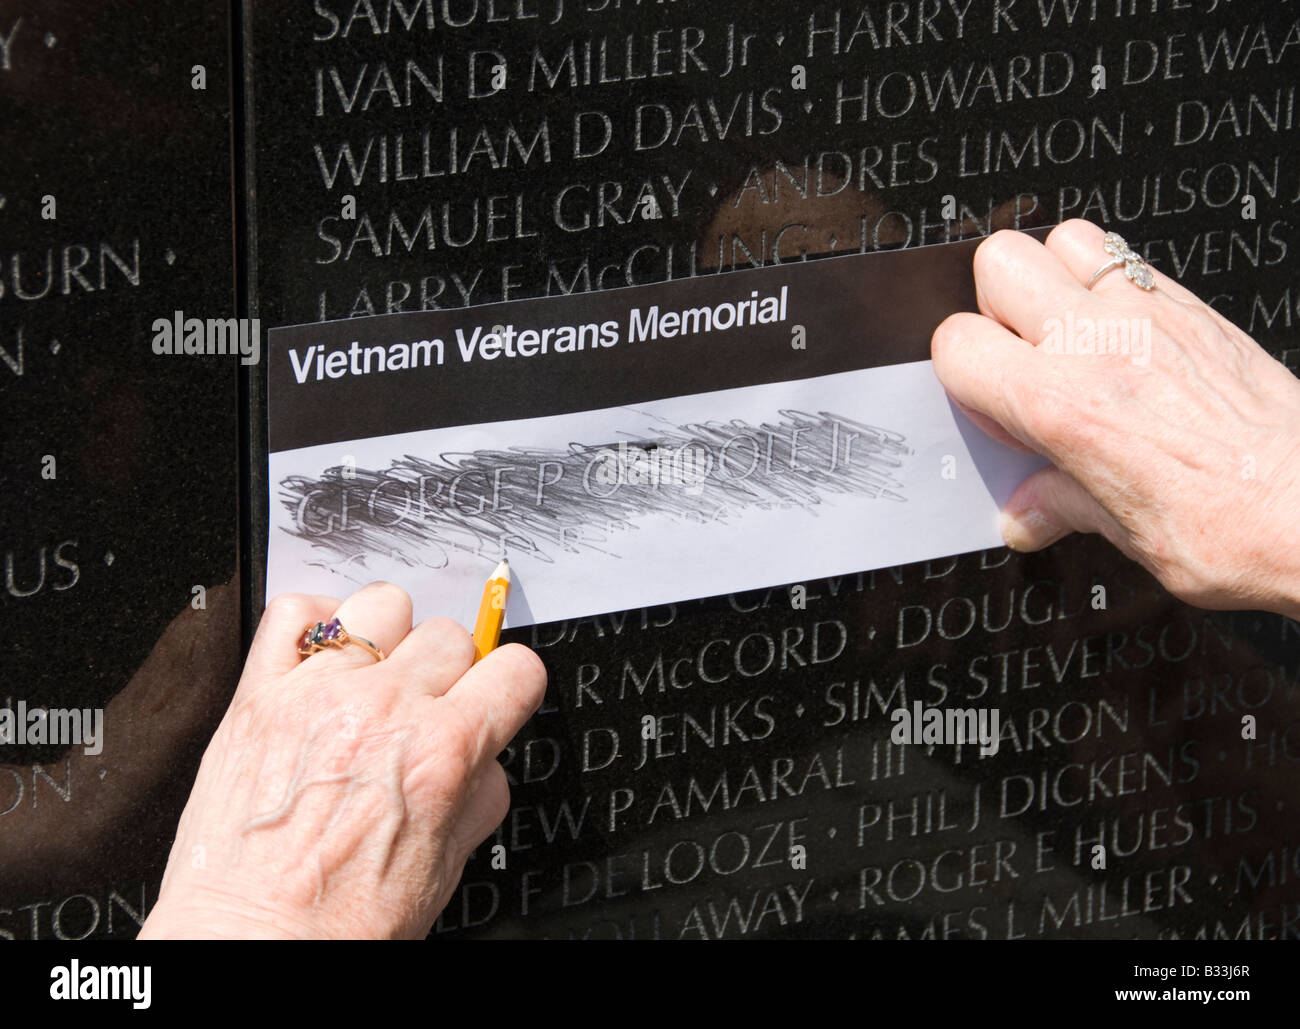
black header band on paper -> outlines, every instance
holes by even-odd
[[[268,340],[269,450],[276,452],[329,443],[460,425],[561,414],[929,359],[932,331],[951,312],[976,309],[971,258],[983,237],[949,243],[796,262],[608,290],[508,301],[466,308],[393,314],[275,328]],[[478,327],[480,343],[496,326],[510,326],[514,333],[557,326],[618,324],[616,344],[590,346],[594,333],[586,333],[583,350],[510,357],[494,346],[496,358],[463,360],[457,329],[468,342]],[[645,327],[652,307],[664,314],[776,298],[784,307],[779,321],[751,324],[756,307],[747,308],[750,319],[738,327],[633,342],[628,339],[632,311],[640,312],[639,326]],[[366,349],[442,339],[442,364],[433,363],[431,345],[414,348],[416,367],[379,371],[379,353],[366,357]],[[797,326],[803,329],[802,349],[792,345]],[[1028,230],[1040,241],[1049,229]]]

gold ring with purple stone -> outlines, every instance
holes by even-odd
[[[305,628],[299,642],[298,653],[305,657],[328,647],[341,649],[347,645],[354,644],[363,648],[378,660],[384,660],[384,654],[372,642],[348,632],[336,617],[328,622],[318,622]]]

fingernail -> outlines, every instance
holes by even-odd
[[[1040,549],[1044,540],[1055,534],[1055,525],[1037,509],[1030,508],[1015,514],[1003,510],[1000,516],[1000,528],[1005,543],[1011,549],[1024,552]]]

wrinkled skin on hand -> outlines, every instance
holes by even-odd
[[[1088,290],[1084,284],[1110,256],[1102,249],[1103,231],[1085,220],[1071,220],[1052,230],[1044,245],[1021,233],[997,232],[976,249],[974,272],[980,313],[955,313],[938,326],[931,341],[935,371],[952,397],[981,428],[1007,444],[1047,456],[1054,464],[1028,477],[1006,505],[1003,538],[1015,550],[1038,550],[1073,532],[1100,533],[1182,600],[1203,607],[1264,609],[1300,618],[1300,380],[1233,324],[1157,270],[1155,292],[1144,292],[1116,267]],[[1043,343],[1067,313],[1105,333],[1124,321],[1149,333],[1150,354],[1054,352]]]
[[[430,619],[412,629],[410,597],[395,586],[378,582],[359,591],[341,605],[331,598],[288,595],[274,599],[265,613],[233,702],[209,746],[178,829],[158,902],[146,922],[140,938],[176,936],[385,938],[425,936],[456,886],[469,853],[504,819],[510,799],[504,771],[496,757],[542,702],[547,676],[539,657],[518,643],[501,647],[473,666],[473,644],[466,630],[448,619]],[[301,660],[295,649],[304,626],[336,616],[351,631],[375,643],[388,657],[378,662],[360,646],[328,649]]]

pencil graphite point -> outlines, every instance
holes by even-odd
[[[489,579],[503,579],[509,582],[511,578],[508,561],[506,558],[499,562]]]

